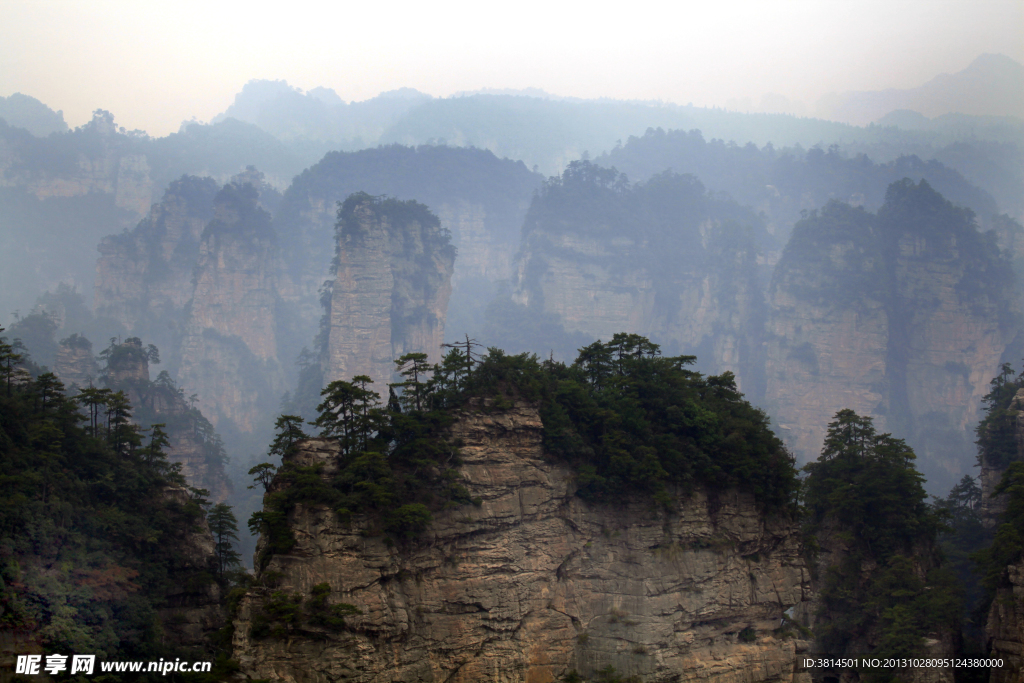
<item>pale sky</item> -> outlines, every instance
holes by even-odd
[[[842,2],[826,0],[627,3],[532,1],[501,4],[477,2],[218,2],[115,0],[0,0],[0,96],[21,91],[62,112],[71,127],[85,123],[97,107],[113,112],[119,125],[161,136],[177,130],[183,119],[206,121],[227,108],[243,85],[251,79],[282,79],[302,89],[330,86],[346,101],[363,100],[387,90],[408,86],[438,97],[481,88],[540,88],[555,94],[588,98],[648,99],[721,106],[731,99],[777,93],[810,105],[827,92],[915,87],[940,73],[959,72],[981,53],[1001,53],[1024,62],[1024,0],[871,0]]]

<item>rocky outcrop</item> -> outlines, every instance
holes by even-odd
[[[497,230],[494,224],[505,217],[492,217],[483,203],[464,200],[456,200],[438,205],[434,209],[442,227],[452,234],[452,242],[458,252],[457,267],[453,273],[453,289],[468,281],[481,280],[493,283],[511,278],[514,271],[513,259],[518,246],[517,241],[509,238],[508,231]]]
[[[798,224],[772,279],[767,340],[767,406],[791,447],[803,461],[816,457],[831,416],[844,407],[874,418],[877,427],[907,439],[920,458],[922,472],[941,485],[957,480],[966,468],[963,455],[972,451],[969,435],[980,416],[981,401],[1006,349],[1017,333],[1019,316],[1009,263],[990,237],[979,233],[970,213],[952,206],[923,181],[918,185],[905,181],[893,185],[878,216],[840,204],[831,204],[818,215]]]
[[[459,414],[451,433],[460,446],[464,484],[479,503],[441,512],[420,540],[397,545],[368,533],[364,523],[342,524],[328,508],[300,505],[288,521],[299,543],[286,555],[274,555],[259,579],[277,587],[252,589],[242,602],[235,628],[234,655],[248,676],[281,680],[357,681],[552,682],[574,670],[588,677],[608,668],[643,681],[806,681],[807,673],[794,674],[798,643],[780,627],[783,612],[804,600],[810,587],[795,522],[760,516],[751,497],[734,492],[712,493],[701,489],[666,513],[655,510],[650,501],[625,498],[614,505],[591,505],[574,496],[573,471],[546,458],[541,445],[541,423],[535,407],[519,403],[505,411],[486,404]],[[306,624],[286,638],[255,638],[251,629],[274,592],[308,596],[312,587],[327,581],[332,589],[332,601],[350,603],[360,610],[339,633]],[[324,463],[324,477],[336,466],[338,445],[326,440],[307,440],[296,458],[300,464]]]
[[[23,140],[14,131],[0,137],[0,187],[24,188],[38,199],[79,197],[93,193],[112,195],[116,208],[121,210],[126,227],[143,217],[150,207],[154,190],[150,166],[145,155],[123,135],[119,135],[112,113],[97,109],[90,123],[70,134],[75,140],[42,163],[35,156],[41,143]]]
[[[996,527],[1007,507],[1007,494],[994,494],[1007,469],[1009,463],[998,463],[985,456],[984,449],[980,449],[979,463],[980,467],[979,480],[981,491],[981,499],[979,510],[982,523],[988,529]],[[1016,447],[1013,460],[1024,460],[1024,389],[1019,389],[1007,408],[1007,412],[1011,415],[1014,423],[1014,440]]]
[[[133,420],[145,429],[154,424],[163,424],[170,443],[166,450],[168,461],[182,465],[182,472],[190,486],[207,490],[214,501],[221,502],[231,494],[232,486],[223,469],[225,458],[222,445],[212,426],[199,410],[188,404],[183,394],[163,372],[157,382],[150,381],[149,362],[153,351],[143,348],[140,338],[130,338],[120,345],[112,347],[107,354],[107,367],[103,378],[108,388],[125,391],[133,407]]]
[[[609,340],[617,331],[635,333],[658,341],[672,353],[697,355],[703,369],[717,373],[729,371],[737,375],[740,388],[749,392],[757,371],[754,356],[757,324],[763,317],[763,298],[755,276],[757,267],[754,253],[740,251],[723,260],[728,267],[719,271],[711,261],[681,267],[667,277],[659,277],[656,268],[647,266],[655,243],[623,236],[606,240],[578,234],[544,235],[533,233],[527,239],[518,273],[519,286],[513,301],[528,307],[536,301],[544,312],[555,314],[568,332],[579,332],[595,339]],[[720,227],[708,222],[701,229],[710,234]],[[636,265],[625,269],[624,263]]]
[[[319,293],[324,280],[330,278],[338,204],[357,191],[404,200],[413,199],[429,207],[450,234],[459,254],[452,276],[453,300],[459,302],[459,311],[452,311],[460,320],[456,334],[471,330],[466,326],[479,326],[494,283],[511,276],[513,256],[519,245],[519,232],[533,192],[540,183],[540,175],[530,172],[522,162],[499,159],[487,150],[441,146],[408,147],[395,145],[349,153],[331,152],[292,181],[275,216],[275,225],[290,238],[283,246],[297,297],[287,300],[288,306],[297,312],[308,341],[315,334],[321,312]]]
[[[730,203],[713,201],[694,177],[662,174],[643,186],[628,187],[624,178],[614,179],[614,172],[583,164],[570,166],[561,179],[552,179],[535,200],[524,227],[523,247],[518,257],[514,302],[539,315],[553,315],[567,332],[607,341],[617,332],[638,333],[661,345],[668,354],[696,355],[701,371],[734,373],[743,392],[756,398],[763,394],[760,339],[764,316],[764,300],[759,275],[756,235],[765,236],[757,218]],[[548,340],[536,339],[536,348],[547,348]],[[741,227],[737,220],[750,221]]]
[[[216,196],[212,219],[203,232],[193,279],[194,284],[181,343],[179,381],[188,393],[196,393],[214,425],[228,419],[239,431],[252,432],[259,420],[272,413],[285,390],[284,377],[278,358],[278,323],[280,267],[276,236],[270,224],[270,216],[258,206],[259,192],[251,185],[227,184]]]
[[[422,204],[377,198],[361,193],[348,198],[339,213],[337,261],[326,320],[328,325],[327,350],[324,368],[325,382],[368,374],[379,386],[391,381],[395,368],[393,360],[412,351],[426,353],[431,362],[439,361],[456,252],[437,218]]]
[[[54,372],[69,391],[86,388],[97,383],[100,376],[100,370],[92,351],[92,344],[85,337],[75,334],[63,340],[58,348],[54,368]]]
[[[990,683],[1016,683],[1024,670],[1024,560],[1008,566],[1001,584],[996,591],[989,613],[986,629],[989,649],[988,657],[1003,660],[1003,666],[991,668]]]
[[[153,206],[147,217],[130,232],[104,238],[98,248],[101,255],[97,263],[95,298],[96,314],[117,320],[130,332],[153,340],[163,348],[173,348],[178,340],[168,334],[172,329],[180,333],[185,307],[192,295],[191,279],[198,256],[202,232],[212,215],[213,203],[218,187],[212,179],[183,176],[168,187],[161,202]]]
[[[871,215],[859,209],[834,204],[827,207],[815,223],[799,223],[774,273],[770,295],[771,312],[767,332],[767,400],[769,411],[790,448],[804,461],[814,460],[820,452],[827,426],[840,409],[850,408],[860,415],[871,415],[880,432],[889,431],[889,375],[887,364],[890,341],[888,297],[882,256],[871,248]],[[828,238],[817,238],[818,231],[828,234]]]

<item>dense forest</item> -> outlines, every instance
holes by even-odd
[[[3,630],[34,652],[95,654],[99,660],[179,658],[228,660],[224,641],[202,637],[199,641],[181,625],[192,619],[204,620],[208,635],[223,623],[220,600],[236,577],[239,557],[229,542],[237,527],[229,507],[210,503],[206,491],[187,486],[179,465],[167,461],[168,425],[156,423],[143,430],[137,423],[139,414],[124,391],[91,387],[70,393],[53,373],[42,371],[15,343],[0,338],[3,389],[0,393],[0,447],[3,473],[0,516],[3,560],[0,581],[0,620]],[[218,545],[210,534],[211,528],[221,537]]]

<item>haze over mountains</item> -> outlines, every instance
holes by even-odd
[[[921,12],[878,0],[870,13],[858,3],[753,3],[716,24],[719,6],[681,5],[686,21],[641,7],[607,13],[520,4],[513,8],[408,6],[381,20],[372,4],[319,8],[314,22],[296,12],[180,5],[153,14],[106,5],[11,6],[0,70],[14,64],[21,91],[0,99],[0,493],[0,640],[43,654],[96,651],[111,659],[218,658],[214,679],[492,682],[888,683],[862,671],[809,672],[807,654],[953,657],[986,652],[1010,662],[989,683],[1019,680],[1024,662],[1024,464],[1024,238],[1024,68],[1003,18],[1021,14],[1018,5]],[[36,100],[22,82],[49,89],[56,80],[24,77],[57,54],[66,64],[52,79],[80,78],[86,86]],[[962,683],[951,666],[891,681]],[[119,52],[110,69],[81,68],[111,45]],[[70,41],[82,62],[42,46]],[[82,96],[110,99],[83,118]],[[95,21],[124,35],[106,44]],[[788,93],[754,99],[748,85]],[[38,28],[30,44],[10,26]],[[220,82],[245,83],[231,101]],[[121,118],[162,126],[157,136]],[[869,73],[893,53],[892,72]],[[186,106],[204,116],[178,123]],[[503,14],[480,31],[480,15]]]
[[[310,415],[323,384],[353,373],[345,335],[366,327],[382,345],[368,374],[380,378],[392,352],[405,354],[426,339],[455,341],[466,333],[488,344],[570,360],[579,347],[619,330],[647,335],[670,353],[694,353],[703,372],[734,372],[744,392],[782,421],[802,459],[812,457],[827,416],[814,413],[813,424],[797,424],[810,409],[798,396],[827,377],[837,406],[859,381],[879,398],[860,407],[884,416],[926,456],[925,468],[939,490],[969,468],[971,434],[987,378],[1018,348],[1019,285],[985,290],[987,317],[940,324],[989,330],[984,344],[933,338],[920,343],[949,347],[921,362],[927,367],[957,367],[925,382],[971,404],[954,410],[955,399],[906,398],[907,357],[891,349],[894,307],[919,296],[894,285],[875,297],[883,309],[875,349],[884,387],[840,363],[826,372],[818,349],[833,332],[824,321],[820,337],[794,321],[805,315],[831,315],[793,304],[794,282],[824,278],[824,261],[802,262],[819,248],[845,250],[841,230],[809,248],[807,235],[836,200],[877,217],[892,211],[891,187],[907,178],[925,193],[972,212],[970,240],[993,239],[998,247],[973,261],[955,253],[924,287],[951,288],[976,269],[1007,274],[1024,262],[1020,223],[1024,215],[1024,80],[1020,64],[1000,55],[982,55],[961,73],[938,77],[912,90],[846,94],[831,101],[833,119],[747,113],[661,103],[562,98],[539,91],[492,89],[439,99],[406,87],[350,104],[326,87],[303,92],[282,81],[250,81],[211,123],[184,122],[179,132],[159,139],[118,127],[113,114],[100,110],[88,125],[69,131],[60,113],[21,93],[0,100],[0,279],[9,313],[68,309],[54,297],[62,283],[95,309],[87,321],[58,323],[54,339],[76,332],[99,340],[129,334],[160,346],[172,378],[196,395],[233,456],[265,438],[278,403]],[[358,192],[422,204],[457,253],[452,266],[425,215],[406,226],[387,210],[364,229],[391,235],[356,259],[336,235],[337,204]],[[373,261],[374,293],[345,281],[336,268]],[[930,438],[924,428],[950,409],[957,437]],[[900,241],[877,243],[893,276],[911,267],[888,253]],[[359,309],[361,297],[385,297],[393,308]],[[935,316],[968,316],[950,300]],[[348,329],[343,309],[366,321]],[[790,242],[796,224],[803,247]]]

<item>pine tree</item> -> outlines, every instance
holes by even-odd
[[[298,441],[309,438],[302,428],[304,421],[301,416],[291,415],[280,415],[275,423],[275,437],[269,450],[269,455],[284,458],[292,454]]]
[[[218,578],[223,579],[226,573],[240,566],[240,555],[235,549],[235,543],[239,541],[237,522],[230,506],[220,503],[212,507],[207,516],[207,521],[215,540],[215,555],[217,562]]]
[[[394,361],[397,367],[399,374],[406,378],[403,382],[391,384],[390,387],[398,387],[402,389],[400,400],[403,406],[408,410],[413,408],[417,411],[422,411],[424,400],[428,393],[428,374],[432,370],[425,353],[408,353]]]
[[[20,346],[17,339],[14,343],[8,343],[4,337],[0,336],[0,372],[5,380],[7,397],[11,397],[12,385],[12,381],[18,364],[24,359],[24,355],[17,353]],[[0,326],[0,333],[4,332],[4,328]]]

